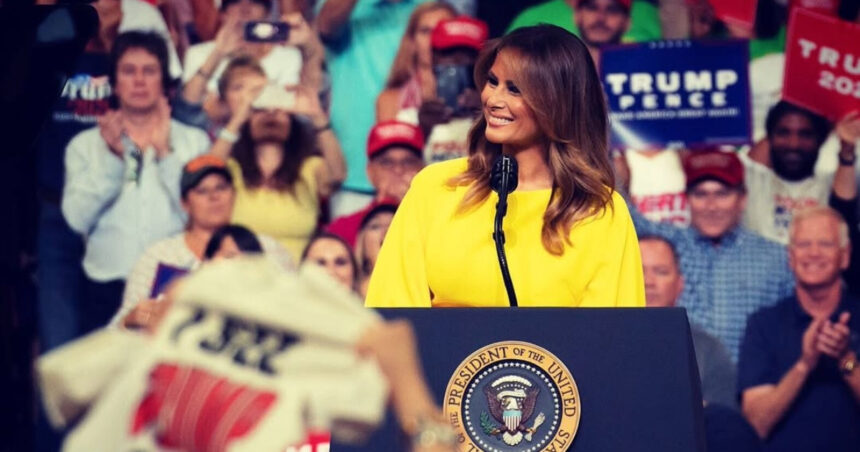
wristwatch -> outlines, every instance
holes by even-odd
[[[855,164],[856,158],[856,154],[851,154],[850,158],[847,158],[842,155],[842,153],[838,154],[839,165],[844,166],[852,166]]]
[[[845,376],[851,375],[858,366],[858,362],[856,356],[852,353],[845,359],[841,362],[839,366],[841,373]]]

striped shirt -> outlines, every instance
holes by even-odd
[[[156,276],[159,265],[165,265],[179,269],[190,271],[197,269],[201,261],[188,247],[184,232],[157,242],[152,245],[141,255],[127,279],[121,306],[108,325],[114,327],[120,325],[122,320],[142,301],[149,298]],[[292,270],[296,268],[295,262],[287,250],[275,240],[267,235],[256,235],[264,251],[272,260],[288,270]]]
[[[685,307],[691,322],[700,325],[705,331],[719,339],[728,350],[734,362],[737,362],[740,343],[743,337],[748,316],[765,306],[771,306],[794,292],[794,278],[789,268],[786,249],[782,246],[741,227],[736,227],[725,234],[717,245],[710,239],[701,235],[694,227],[682,228],[666,223],[649,222],[628,200],[628,205],[638,235],[659,235],[672,243],[677,251],[685,284],[678,305]]]

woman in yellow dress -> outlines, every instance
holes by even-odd
[[[487,44],[475,67],[476,86],[481,87],[483,114],[471,130],[469,157],[430,165],[415,177],[391,224],[371,278],[365,304],[374,307],[501,307],[509,305],[492,237],[497,194],[490,189],[490,176],[494,160],[502,153],[515,159],[518,167],[518,186],[508,197],[507,215],[504,219],[507,259],[519,306],[579,307],[644,306],[644,288],[637,236],[624,200],[613,188],[614,176],[608,153],[608,114],[603,92],[594,64],[584,43],[559,27],[542,25],[522,28]]]

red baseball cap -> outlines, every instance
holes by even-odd
[[[735,152],[711,151],[693,151],[684,161],[684,169],[687,181],[687,189],[689,189],[699,182],[706,179],[712,179],[723,183],[730,187],[736,188],[744,185],[744,170],[741,162]]]
[[[487,39],[489,34],[487,25],[484,21],[466,16],[459,16],[454,18],[440,21],[434,28],[431,35],[431,45],[433,49],[441,50],[456,47],[468,47],[480,51]]]
[[[367,146],[367,156],[371,157],[391,146],[397,145],[407,147],[416,151],[419,155],[423,153],[424,143],[424,138],[423,133],[419,127],[408,123],[393,120],[391,121],[384,121],[377,124],[371,129],[368,139]]]
[[[632,6],[632,0],[615,0],[617,1],[629,11],[631,11],[630,10]],[[586,0],[578,0],[577,2],[577,6],[578,6]]]

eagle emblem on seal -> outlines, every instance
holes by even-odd
[[[545,413],[540,413],[531,421],[531,427],[527,425],[532,419],[540,389],[527,379],[516,375],[507,375],[499,378],[484,387],[484,392],[487,398],[490,415],[485,412],[481,414],[481,428],[487,435],[501,439],[506,444],[510,446],[516,446],[525,439],[528,443],[532,441],[532,437],[545,420]]]

